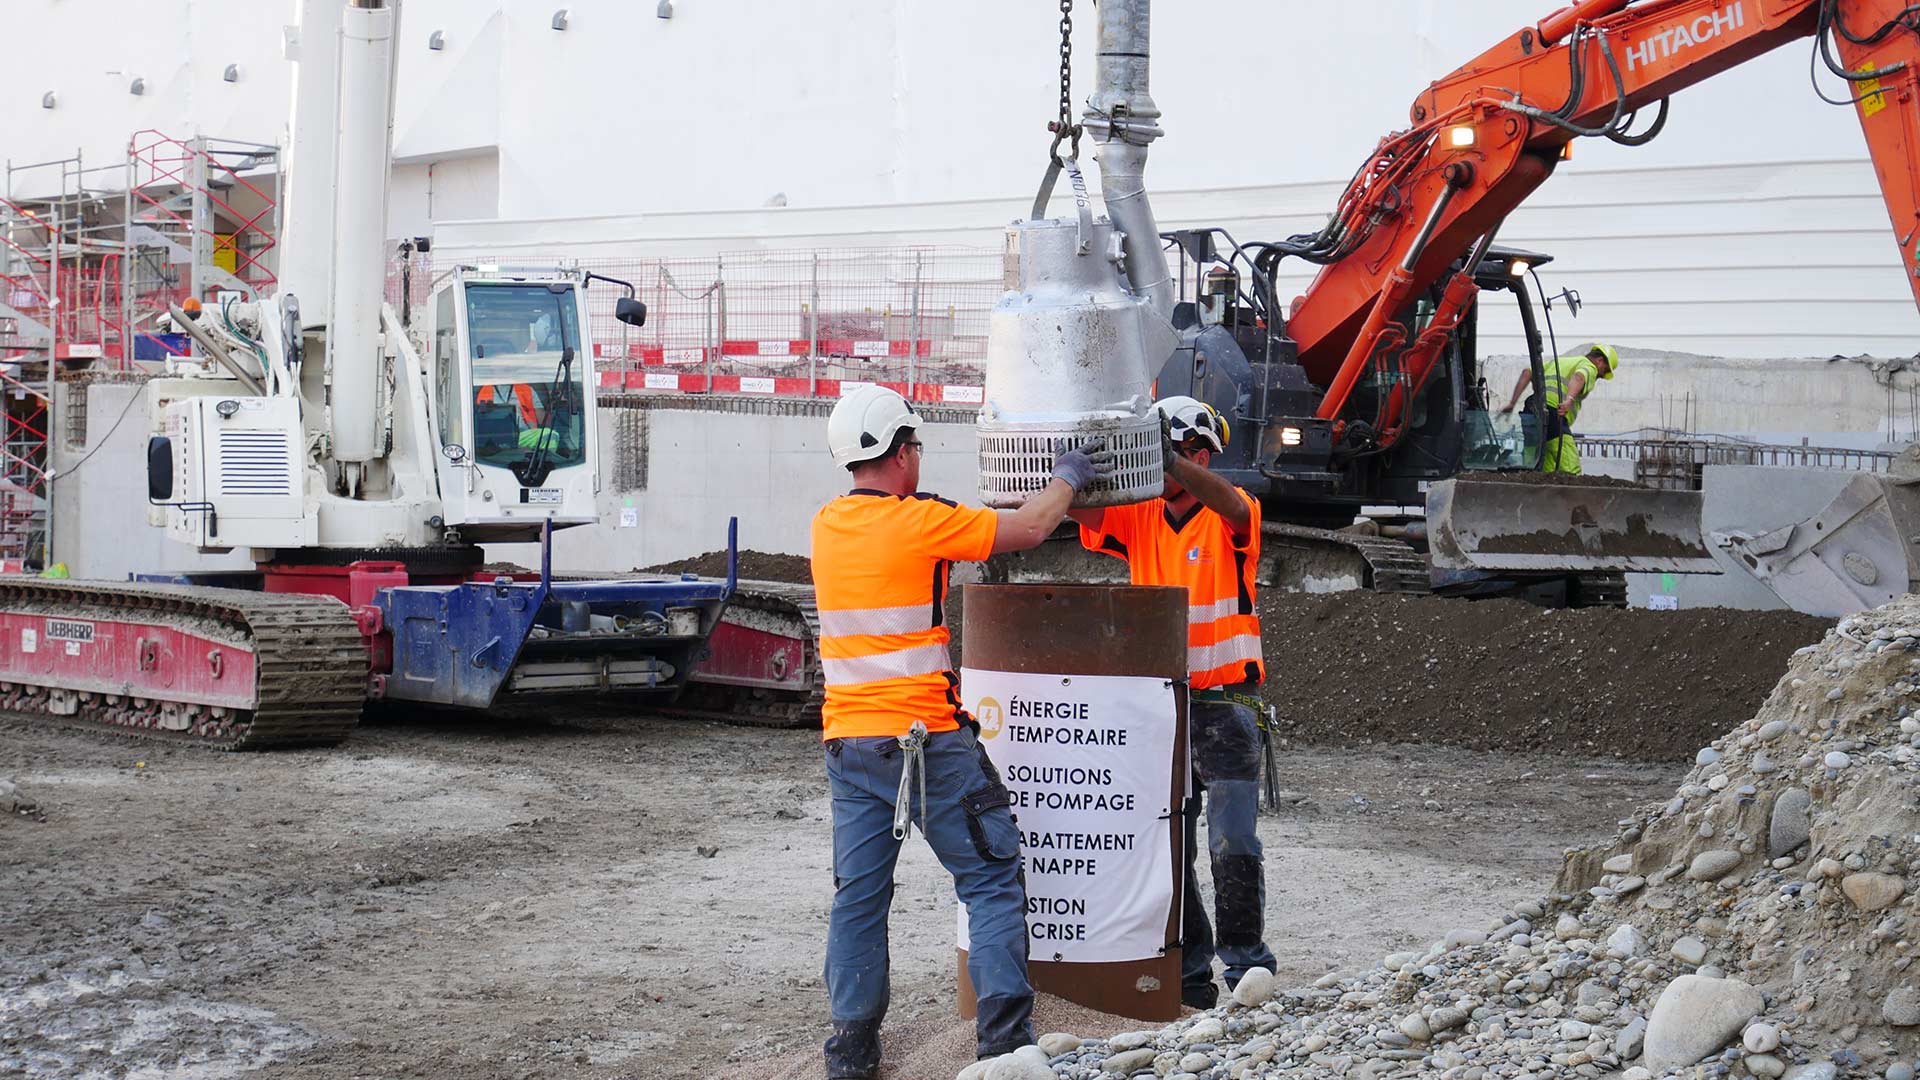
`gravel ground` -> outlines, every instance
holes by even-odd
[[[806,1076],[826,1026],[819,974],[830,885],[828,805],[815,735],[603,715],[479,721],[406,713],[372,721],[339,750],[229,756],[0,721],[0,779],[18,782],[0,832],[0,1073],[41,1076],[619,1078]],[[1269,937],[1290,980],[1376,961],[1383,948],[1421,945],[1473,911],[1489,916],[1550,886],[1565,846],[1598,840],[1634,805],[1672,790],[1679,767],[1470,753],[1438,747],[1293,751],[1282,758],[1286,785],[1304,798],[1261,824],[1269,855]],[[952,1035],[953,900],[931,853],[916,842],[903,857],[894,912],[894,1061],[912,1061],[916,1045]]]

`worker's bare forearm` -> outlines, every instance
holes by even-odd
[[[1522,370],[1513,390],[1507,408],[1512,409],[1516,405],[1531,381],[1532,375],[1530,370]]]
[[[1219,475],[1187,458],[1175,456],[1167,473],[1203,505],[1219,514],[1228,524],[1238,539],[1244,539],[1252,521],[1251,509],[1237,488]]]
[[[1046,488],[1032,496],[1018,509],[999,511],[993,552],[998,553],[1028,550],[1041,544],[1066,517],[1074,492],[1072,486],[1055,477]]]
[[[1087,509],[1074,509],[1069,511],[1067,516],[1080,525],[1098,531],[1102,526],[1104,519],[1104,510],[1100,508],[1091,508]]]

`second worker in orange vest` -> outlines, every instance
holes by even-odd
[[[1223,451],[1230,433],[1225,423],[1209,406],[1187,396],[1157,402],[1166,432],[1164,497],[1137,504],[1074,513],[1084,547],[1125,559],[1134,585],[1181,586],[1188,590],[1188,654],[1193,795],[1184,809],[1187,855],[1183,949],[1183,1003],[1209,1009],[1218,999],[1212,969],[1217,944],[1199,893],[1195,864],[1200,792],[1204,791],[1218,930],[1217,949],[1230,990],[1254,966],[1275,970],[1275,957],[1264,941],[1264,878],[1261,845],[1256,833],[1262,746],[1256,709],[1264,671],[1254,583],[1260,556],[1260,508],[1257,501],[1207,468],[1212,454]]]

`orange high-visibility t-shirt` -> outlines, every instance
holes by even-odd
[[[1126,559],[1134,585],[1183,586],[1188,590],[1189,616],[1188,649],[1189,685],[1194,690],[1261,682],[1264,678],[1260,627],[1255,611],[1255,576],[1260,556],[1260,505],[1240,488],[1235,491],[1249,505],[1252,518],[1247,542],[1235,544],[1230,525],[1217,513],[1197,503],[1184,520],[1172,518],[1164,498],[1103,509],[1100,528],[1081,527],[1081,541],[1086,548]]]
[[[917,718],[932,732],[956,730],[964,716],[957,677],[951,669],[950,636],[943,617],[952,561],[985,559],[992,551],[998,523],[994,511],[968,508],[926,493],[903,497],[863,488],[829,502],[814,518],[812,529],[812,570],[821,635],[820,650],[827,690],[823,710],[823,738],[905,735]]]
[[[528,426],[537,426],[539,421],[539,413],[533,388],[529,384],[519,383],[511,387],[522,421]],[[491,404],[495,402],[497,393],[496,386],[490,384],[481,386],[476,395],[476,404]]]

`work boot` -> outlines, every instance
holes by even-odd
[[[881,1058],[881,1049],[879,1037],[880,1022],[876,1020],[858,1020],[854,1021],[835,1021],[833,1033],[824,1046],[828,1080],[877,1080]]]
[[[1218,1001],[1218,988],[1212,981],[1204,983],[1186,983],[1182,985],[1181,1001],[1184,1006],[1198,1010],[1206,1010],[1214,1008]]]

